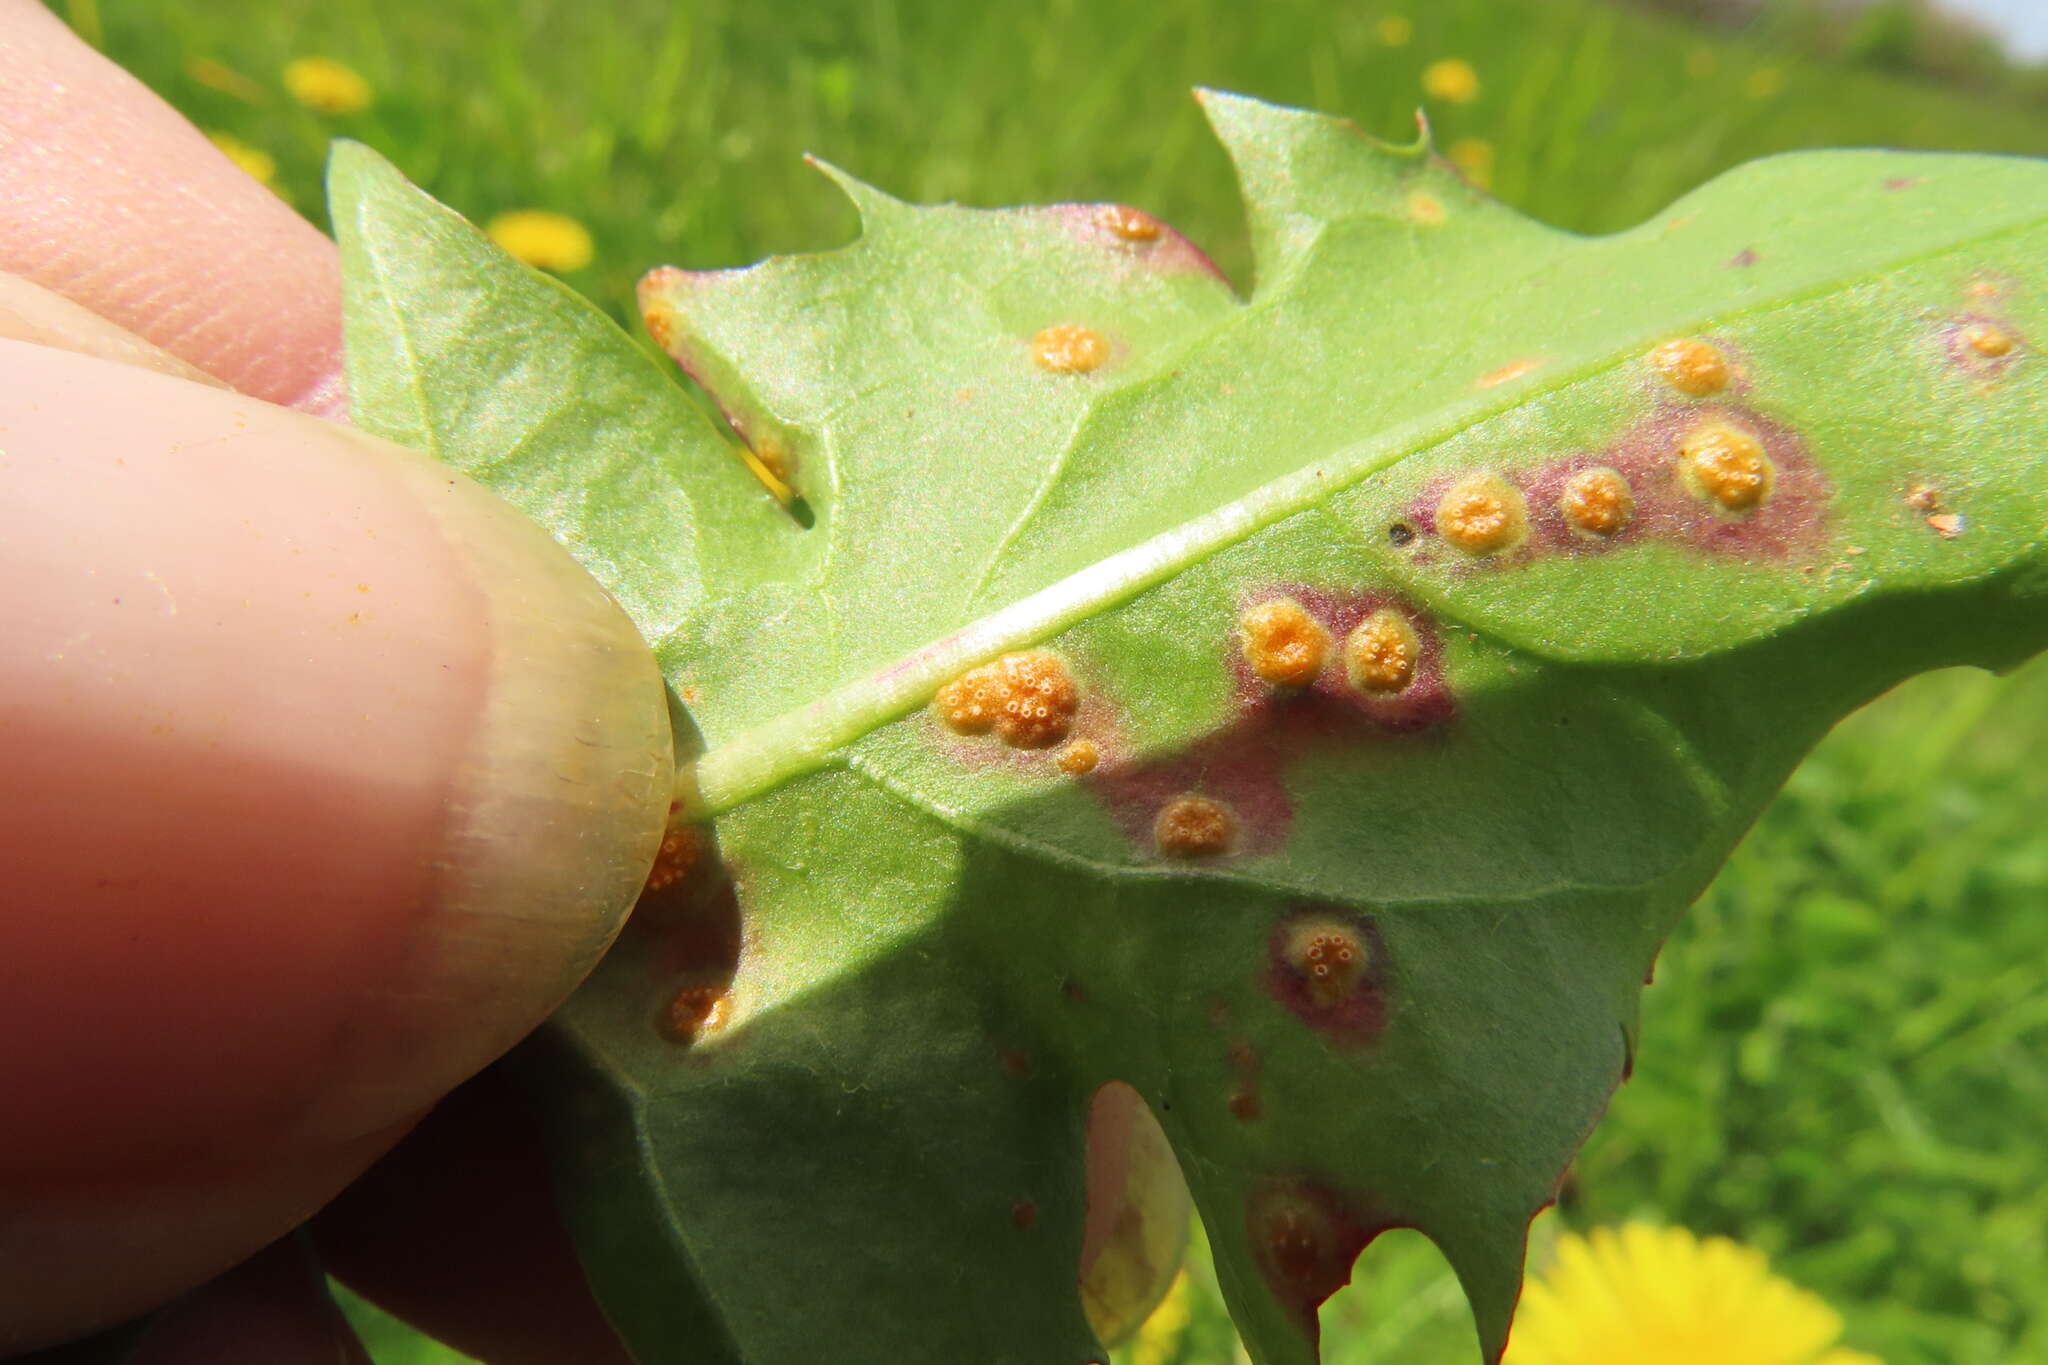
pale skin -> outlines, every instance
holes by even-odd
[[[479,488],[348,425],[334,246],[147,90],[76,40],[34,0],[0,2],[0,959],[0,1357],[72,1339],[169,1304],[132,1362],[291,1365],[362,1357],[319,1287],[314,1259],[459,1348],[500,1365],[626,1360],[575,1270],[525,1117],[496,1080],[463,1083],[546,1017],[611,940],[644,878],[670,810],[671,744],[660,676],[628,620],[544,533]],[[1093,1131],[1086,1267],[1108,1250],[1120,1213],[1131,1116],[1112,1104]]]

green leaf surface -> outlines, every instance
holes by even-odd
[[[1107,1082],[1135,1086],[1167,1132],[1209,1232],[1221,1285],[1255,1361],[1316,1360],[1316,1309],[1376,1232],[1413,1226],[1441,1247],[1470,1295],[1487,1359],[1500,1355],[1519,1288],[1525,1231],[1630,1063],[1639,990],[1663,938],[1803,752],[1840,716],[1910,672],[1958,662],[2005,668],[2048,644],[2048,370],[2048,167],[2022,160],[1859,151],[1788,156],[1737,169],[1637,229],[1601,239],[1556,233],[1486,199],[1421,145],[1387,148],[1337,120],[1214,94],[1204,104],[1239,168],[1256,248],[1257,288],[1241,298],[1190,244],[1148,220],[1078,205],[999,211],[909,206],[836,173],[864,222],[848,248],[720,273],[656,270],[642,287],[651,331],[709,391],[757,459],[787,475],[807,516],[787,516],[630,341],[354,148],[333,172],[358,420],[455,461],[550,525],[621,598],[655,647],[693,730],[681,818],[699,818],[700,871],[645,900],[623,939],[534,1049],[574,1224],[600,1298],[644,1361],[1065,1362],[1103,1357],[1077,1290],[1086,1112]],[[1031,739],[1087,740],[1097,762],[955,729],[941,687],[1016,651],[1053,659],[1074,700]],[[1328,645],[1291,683],[1266,681],[1246,634],[1277,618]],[[1599,468],[1627,482],[1626,524],[1570,521],[1573,478]],[[1680,338],[1714,363],[1672,378],[1650,353]]]

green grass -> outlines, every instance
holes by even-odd
[[[906,198],[984,203],[1121,198],[1175,221],[1243,282],[1248,252],[1228,172],[1184,92],[1199,82],[1346,113],[1385,137],[1407,137],[1427,62],[1458,55],[1481,76],[1477,101],[1431,110],[1442,146],[1476,138],[1492,146],[1496,192],[1543,219],[1591,232],[1634,222],[1729,164],[1797,146],[1868,144],[2048,153],[2048,115],[1716,38],[1589,0],[1418,0],[1398,5],[1186,0],[1124,7],[1064,0],[989,9],[894,0],[799,0],[573,7],[541,0],[273,0],[169,7],[140,0],[72,0],[75,20],[203,127],[231,132],[277,156],[281,191],[318,219],[320,161],[333,134],[369,140],[430,190],[475,218],[530,205],[572,213],[597,234],[599,260],[570,280],[624,318],[637,273],[655,263],[719,266],[844,240],[853,216],[798,157],[811,150]],[[1919,681],[1847,723],[1801,771],[1671,944],[1647,1002],[1640,1066],[1581,1159],[1560,1217],[1574,1227],[1644,1215],[1764,1246],[1787,1274],[1826,1295],[1849,1319],[1851,1341],[1897,1365],[1974,1365],[2048,1358],[2048,874],[2048,664],[2006,679],[1947,674]],[[1463,1365],[1477,1357],[1460,1300],[1428,1244],[1396,1236],[1376,1246],[1324,1317],[1331,1361]],[[323,119],[290,104],[275,79],[285,59],[319,52],[362,69],[380,96],[362,115]],[[1233,1342],[1212,1291],[1198,1293],[1178,1362],[1227,1362]],[[450,1359],[363,1314],[378,1360],[399,1365]],[[195,80],[189,63],[202,57],[241,73],[268,96],[252,103]],[[1392,12],[1413,17],[1412,41],[1388,47],[1376,24]]]

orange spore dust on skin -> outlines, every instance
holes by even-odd
[[[1626,478],[1613,468],[1598,467],[1577,472],[1566,482],[1558,501],[1559,510],[1575,533],[1606,539],[1625,529],[1634,516],[1635,502],[1632,490]]]
[[[1229,851],[1236,834],[1236,820],[1226,806],[1206,797],[1188,795],[1166,802],[1157,816],[1154,829],[1156,843],[1163,854],[1179,859],[1197,859],[1217,856]]]
[[[1681,471],[1686,483],[1697,495],[1730,512],[1748,512],[1760,506],[1769,496],[1775,477],[1775,467],[1758,439],[1748,432],[1724,423],[1713,423],[1694,430],[1680,444]]]
[[[1540,359],[1531,357],[1514,361],[1484,375],[1476,382],[1476,386],[1483,389],[1495,387],[1526,376],[1541,367],[1544,362]]]
[[[1436,528],[1445,541],[1466,554],[1482,557],[1518,546],[1527,535],[1526,501],[1520,491],[1503,479],[1490,473],[1469,476],[1452,485],[1441,497],[1435,511]]]
[[[1993,324],[1980,322],[1966,325],[1959,334],[1961,342],[1979,356],[1992,359],[2008,355],[2015,347],[2015,340],[2008,331]]]
[[[969,671],[940,688],[933,703],[947,727],[961,734],[984,734],[993,730],[1011,747],[1029,749],[1048,748],[1066,738],[1078,705],[1078,690],[1064,661],[1047,651],[1027,651],[1006,655],[992,663]]]
[[[1368,615],[1352,631],[1345,641],[1344,656],[1347,677],[1355,688],[1371,694],[1390,694],[1406,690],[1415,680],[1421,646],[1419,635],[1403,614],[1391,608],[1381,608]]]
[[[1290,965],[1305,979],[1311,1002],[1326,1009],[1341,1003],[1351,994],[1370,963],[1370,948],[1344,924],[1328,920],[1307,920],[1289,928],[1285,951]]]
[[[1092,741],[1084,738],[1076,740],[1061,751],[1056,760],[1059,768],[1068,775],[1081,776],[1093,771],[1099,765],[1100,757],[1098,746]]]
[[[715,1032],[724,1027],[730,1017],[730,997],[724,989],[710,985],[697,985],[680,989],[671,1000],[665,1023],[669,1037],[680,1042],[693,1042],[707,1033]]]
[[[645,892],[660,892],[674,885],[685,877],[696,863],[699,852],[698,840],[693,830],[686,828],[671,828],[663,837],[645,883]]]
[[[1254,672],[1265,682],[1278,686],[1301,686],[1313,681],[1327,662],[1330,645],[1328,630],[1293,598],[1278,598],[1257,604],[1244,612],[1239,623],[1243,656]]]
[[[1098,210],[1097,221],[1114,236],[1128,242],[1150,242],[1162,236],[1163,224],[1152,215],[1136,208],[1120,204],[1105,204]]]
[[[1664,342],[1649,352],[1648,360],[1674,390],[1691,397],[1705,397],[1721,391],[1730,381],[1730,368],[1725,354],[1711,343],[1695,337],[1681,337]]]
[[[1032,357],[1041,368],[1056,374],[1085,374],[1098,368],[1109,359],[1109,344],[1099,332],[1077,324],[1056,324],[1039,331],[1031,341]]]

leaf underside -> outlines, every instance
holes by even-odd
[[[557,285],[516,266],[363,149],[340,147],[330,182],[346,274],[349,365],[359,422],[468,470],[550,526],[634,614],[672,681],[705,824],[700,872],[646,899],[614,950],[534,1049],[572,1221],[600,1300],[643,1361],[1067,1363],[1104,1358],[1076,1292],[1085,1111],[1105,1082],[1134,1085],[1170,1136],[1213,1245],[1223,1290],[1255,1361],[1315,1361],[1316,1309],[1379,1230],[1414,1226],[1441,1247],[1469,1294],[1487,1359],[1505,1348],[1527,1229],[1630,1063],[1641,987],[1660,942],[1797,760],[1838,717],[1910,672],[1957,662],[2004,668],[2048,644],[2043,414],[2048,408],[2048,169],[2026,160],[1868,152],[1802,153],[1741,167],[1628,233],[1581,239],[1528,221],[1470,188],[1424,146],[1386,147],[1341,121],[1213,94],[1203,102],[1239,169],[1253,234],[1258,286],[1242,299],[1191,244],[1145,217],[1077,205],[998,211],[909,206],[834,172],[864,220],[852,246],[721,273],[655,272],[642,289],[650,327],[802,501],[787,513],[642,351]],[[1050,653],[1076,689],[1066,736],[1093,745],[1095,765],[954,730],[929,700],[959,671],[1020,649]],[[1245,645],[1248,613],[1284,600],[1326,637],[1327,659],[1295,683],[1269,683]],[[1708,429],[1749,437],[1769,483],[1754,505],[1725,507],[1686,454]],[[1486,554],[1448,500],[1473,476],[1525,509],[1526,526]],[[1633,511],[1610,535],[1573,525],[1565,492],[1591,468],[1625,479]],[[1392,620],[1399,687],[1376,693],[1345,667],[1355,628]],[[1648,357],[1673,338],[1701,341],[1725,372],[1697,394]]]

